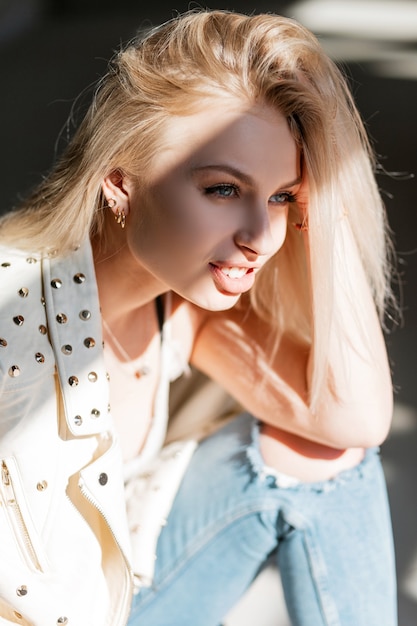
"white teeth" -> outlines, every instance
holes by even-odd
[[[220,269],[224,274],[231,278],[239,278],[243,277],[246,273],[248,271],[244,268],[234,267],[230,267],[228,268],[224,267]]]

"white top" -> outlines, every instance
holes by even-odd
[[[166,435],[169,413],[169,391],[170,383],[189,370],[188,364],[185,360],[178,343],[172,339],[171,316],[171,296],[169,292],[165,298],[164,320],[161,332],[160,375],[153,404],[154,408],[150,428],[142,450],[138,456],[125,462],[124,467],[124,476],[126,481],[146,468],[155,458],[159,453],[163,445]],[[135,365],[131,363],[131,367]]]

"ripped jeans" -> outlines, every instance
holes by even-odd
[[[243,594],[269,558],[273,557],[280,571],[288,613],[293,626],[396,626],[396,595],[392,535],[385,483],[377,449],[369,450],[361,463],[354,468],[341,472],[334,480],[312,483],[282,481],[265,469],[259,452],[257,423],[248,414],[242,414],[201,443],[194,455],[158,544],[155,581],[152,588],[143,589],[134,598],[128,626],[219,626],[225,616]]]

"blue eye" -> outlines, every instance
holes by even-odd
[[[269,202],[271,202],[277,204],[281,204],[294,203],[296,200],[296,196],[288,192],[280,192],[270,197]]]
[[[239,195],[239,191],[237,186],[232,184],[219,184],[210,187],[206,187],[204,191],[206,195],[211,195],[223,198],[237,197]]]

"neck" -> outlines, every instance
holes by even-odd
[[[157,279],[133,257],[126,244],[116,250],[102,249],[93,240],[92,244],[94,261],[101,310],[103,316],[112,328],[119,323],[123,324],[132,319],[138,310],[153,302],[155,298],[167,291],[166,286]]]

